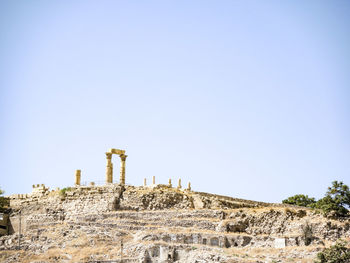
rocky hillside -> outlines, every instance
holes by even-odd
[[[0,262],[121,262],[161,262],[313,262],[316,252],[340,238],[350,238],[350,221],[341,222],[325,218],[314,211],[302,208],[251,201],[172,188],[164,185],[149,187],[120,186],[115,184],[103,186],[79,187],[49,192],[45,187],[31,194],[11,196],[10,235],[0,237]],[[21,221],[21,244],[18,252],[19,223]]]

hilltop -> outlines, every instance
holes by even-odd
[[[1,262],[120,262],[121,258],[125,262],[312,262],[317,252],[327,245],[331,244],[340,238],[350,238],[350,225],[348,220],[340,221],[328,219],[310,209],[288,205],[259,202],[193,191],[189,189],[174,188],[168,185],[155,185],[138,187],[119,184],[108,184],[103,186],[79,186],[51,191],[43,185],[35,185],[31,194],[10,196],[11,211],[9,215],[9,235],[0,238]],[[19,224],[21,220],[21,250],[17,252]]]

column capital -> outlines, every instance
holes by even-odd
[[[125,161],[127,157],[127,155],[121,154],[120,157],[122,161]]]
[[[106,154],[106,158],[109,159],[113,158],[112,157],[112,153],[108,152],[104,153]]]

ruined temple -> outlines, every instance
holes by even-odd
[[[127,185],[125,179],[126,150],[111,149],[106,152],[107,163],[105,184],[82,184],[81,179],[84,175],[81,170],[76,170],[74,185],[63,189],[51,190],[43,184],[34,184],[31,193],[9,195],[10,207],[0,218],[0,225],[5,226],[0,233],[0,262],[155,262],[298,262],[313,262],[316,253],[327,244],[334,242],[341,237],[350,238],[349,221],[339,221],[326,218],[310,209],[281,204],[266,203],[194,191],[189,182],[186,189],[182,187],[180,178],[177,186],[173,187],[171,178],[167,184],[156,184],[156,178],[152,176],[152,183],[148,185],[145,177],[142,186]],[[119,155],[121,161],[119,182],[113,184],[113,169],[112,158],[113,154]]]

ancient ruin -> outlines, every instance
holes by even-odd
[[[148,187],[145,178],[142,186],[125,185],[125,164],[126,156],[124,150],[110,149],[107,153],[106,183],[101,185],[92,182],[88,185],[81,183],[81,170],[76,170],[74,186],[61,189],[51,190],[43,184],[35,184],[30,194],[17,194],[9,196],[10,208],[0,213],[0,247],[0,262],[12,263],[23,262],[115,262],[161,263],[166,262],[202,263],[207,262],[247,263],[268,262],[299,262],[312,263],[317,252],[327,244],[333,243],[341,237],[350,237],[350,224],[347,220],[340,221],[328,219],[308,208],[279,204],[265,203],[194,191],[189,181],[186,189],[182,188],[180,178],[177,186],[173,187],[171,178],[167,184],[156,184],[156,178],[152,175],[152,183]],[[118,183],[113,183],[112,154],[117,154],[121,158],[120,179]]]
[[[75,185],[78,186],[81,184],[81,170],[76,170],[75,177]]]
[[[113,149],[111,149],[107,152],[106,153],[107,162],[106,169],[106,183],[113,183],[113,170],[112,155],[115,154],[119,155],[120,159],[121,159],[120,176],[120,184],[125,185],[125,163],[127,156],[126,154],[125,156],[125,150]]]

